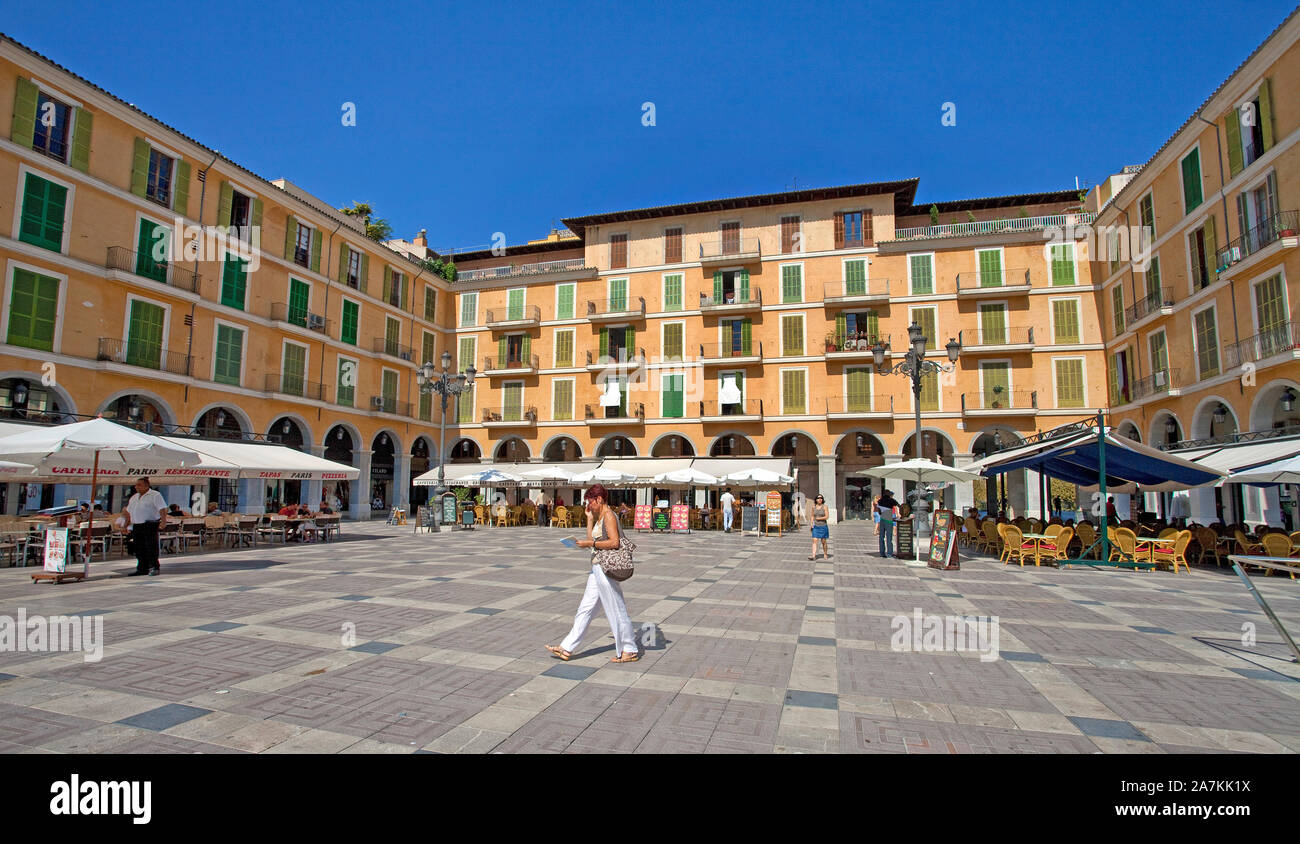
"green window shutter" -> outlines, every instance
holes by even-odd
[[[745,396],[743,387],[744,375],[743,371],[738,371],[734,373],[735,379],[735,383],[738,390],[741,394],[743,402],[744,394]]]
[[[382,298],[386,302],[391,302],[392,286],[392,282],[390,269],[386,264],[383,268],[383,279]]]
[[[1184,195],[1184,205],[1185,213],[1189,213],[1203,202],[1199,150],[1194,150],[1182,160],[1181,165]]]
[[[292,262],[296,254],[297,232],[297,221],[294,216],[288,215],[286,223],[286,235],[284,255],[285,260]]]
[[[995,363],[985,363],[980,366],[983,383],[983,408],[1012,406],[1009,392],[1009,365],[1003,361]]]
[[[848,330],[847,329],[847,315],[843,313],[838,313],[835,319],[835,343],[838,348],[843,348],[844,341],[847,339]]]
[[[866,295],[866,260],[856,260],[844,261],[845,281],[845,295]]]
[[[1147,296],[1156,296],[1160,295],[1161,289],[1161,284],[1159,262],[1158,256],[1152,256],[1148,269],[1145,275],[1146,287]]]
[[[1208,282],[1213,282],[1217,277],[1217,262],[1216,257],[1217,249],[1216,226],[1215,216],[1211,213],[1206,219],[1204,227],[1204,235],[1207,266]]]
[[[25,148],[32,149],[34,141],[39,95],[39,87],[27,79],[18,76],[16,83],[15,96],[12,114],[11,133],[11,141]]]
[[[683,383],[684,375],[666,375],[662,377],[661,411],[664,418],[679,418],[684,416],[684,400]]]
[[[432,393],[421,393],[419,400],[419,418],[424,421],[431,421],[432,413]]]
[[[574,319],[575,286],[571,284],[560,285],[558,292],[557,315],[557,319]]]
[[[1199,375],[1202,379],[1219,374],[1219,365],[1217,331],[1213,309],[1207,309],[1195,315],[1195,323],[1196,343]]]
[[[879,314],[874,310],[869,310],[867,314],[866,322],[868,335],[872,342],[878,342],[880,336],[879,329]]]
[[[628,279],[616,279],[610,281],[610,309],[614,311],[619,311],[626,310],[628,305],[627,290]]]
[[[927,295],[933,293],[933,271],[931,256],[925,255],[918,255],[910,257],[910,263],[912,275],[912,295]]]
[[[797,415],[805,413],[806,409],[805,373],[801,370],[787,370],[782,373],[782,412],[786,415]]]
[[[680,275],[670,275],[665,278],[665,292],[664,299],[666,311],[678,311],[683,309],[683,277]]]
[[[74,123],[70,163],[72,167],[83,172],[88,172],[88,165],[94,117],[92,113],[83,108],[74,108]]]
[[[1168,370],[1168,360],[1166,336],[1163,331],[1151,336],[1150,347],[1151,371],[1154,373]]]
[[[729,355],[733,346],[733,323],[729,320],[724,320],[721,324],[721,334],[722,338],[721,347],[721,352],[723,356]]]
[[[472,337],[460,338],[458,350],[459,354],[456,364],[457,371],[462,371],[475,363],[476,353],[476,339]]]
[[[980,316],[981,338],[984,344],[1001,344],[1007,342],[1006,319],[1006,310],[1004,305],[980,305],[979,310]]]
[[[1228,145],[1229,170],[1232,176],[1237,175],[1243,168],[1243,154],[1241,138],[1241,129],[1240,125],[1241,113],[1237,108],[1232,108],[1226,114],[1224,120]]]
[[[804,354],[803,341],[803,315],[782,316],[783,342],[783,355],[788,356],[795,356]]]
[[[134,138],[133,161],[130,192],[141,197],[146,197],[150,156],[150,144],[142,138]]]
[[[507,320],[522,320],[524,312],[524,291],[521,289],[513,289],[508,291],[507,316]]]
[[[1122,284],[1117,284],[1112,290],[1112,311],[1114,334],[1118,336],[1124,332],[1125,328],[1125,319]]]
[[[600,331],[598,355],[602,359],[607,357],[609,353],[609,336],[607,327],[602,327]]]
[[[498,357],[496,363],[496,369],[505,368],[507,355],[507,340],[505,337],[501,337],[498,342]]]
[[[434,323],[436,315],[436,296],[437,292],[435,287],[430,285],[425,287],[424,308],[424,320]]]
[[[1263,153],[1274,147],[1275,139],[1273,124],[1273,108],[1271,98],[1271,79],[1263,79],[1259,89],[1259,99],[1260,105],[1258,118],[1260,122],[1263,144]]]
[[[1001,260],[1001,253],[996,250],[983,250],[978,253],[979,259],[979,275],[981,287],[993,287],[1002,286],[1003,282]]]
[[[713,278],[713,295],[712,300],[714,304],[723,303],[723,276],[721,271],[715,271]]]
[[[572,380],[558,380],[553,382],[553,407],[552,418],[557,421],[572,420],[573,401]]]
[[[851,368],[846,372],[847,392],[847,412],[870,412],[871,408],[870,385],[870,370],[863,368]]]
[[[320,273],[322,238],[320,230],[313,229],[311,235],[311,252],[310,267],[313,272]]]
[[[164,309],[157,305],[132,299],[129,320],[129,330],[126,359],[127,363],[156,369],[160,368],[163,336]]]
[[[1075,279],[1072,244],[1053,245],[1051,250],[1052,258],[1051,272],[1052,276],[1052,285],[1056,286],[1075,285]]]
[[[155,248],[165,249],[167,229],[147,219],[141,219],[139,236],[136,255],[135,273],[140,276],[165,283],[167,274],[167,260],[158,260],[155,255]],[[163,234],[162,238],[157,237],[159,233]]]
[[[223,270],[221,300],[221,304],[244,311],[246,302],[247,275],[246,270],[247,263],[239,259],[227,256],[224,263]]]
[[[626,356],[629,361],[635,356],[636,352],[635,328],[632,326],[627,326],[624,330],[624,343],[626,351]]]
[[[519,421],[522,416],[523,390],[522,384],[516,383],[507,383],[503,391],[503,398],[502,417],[504,421]]]
[[[1083,361],[1078,359],[1055,360],[1055,373],[1057,393],[1057,407],[1080,407],[1084,406],[1083,383]],[[1117,386],[1113,386],[1113,390],[1117,392]],[[1112,385],[1116,383],[1112,377]]]
[[[174,169],[172,192],[172,208],[180,216],[187,218],[191,168],[189,163],[177,158]]]
[[[362,253],[360,259],[360,274],[359,287],[362,292],[368,292],[368,278],[369,254]]]
[[[217,336],[216,359],[214,374],[214,382],[237,386],[240,382],[243,331],[226,325],[217,325]]]
[[[342,305],[342,312],[340,341],[353,345],[357,344],[359,320],[359,304],[345,299]]]
[[[748,269],[742,269],[739,273],[739,282],[740,288],[738,302],[748,302],[750,299],[750,277]]]
[[[429,332],[423,332],[422,339],[421,362],[434,362],[436,355],[436,335]]]
[[[57,279],[41,275],[22,269],[15,269],[10,302],[7,341],[10,344],[52,352],[56,321],[59,283]]]
[[[57,252],[62,251],[63,231],[67,192],[66,188],[32,174],[28,173],[26,177],[20,224],[19,240]]]
[[[397,356],[399,350],[400,340],[400,321],[391,317],[387,317],[385,321],[385,351],[392,356]]]
[[[398,390],[398,374],[391,370],[384,370],[382,376],[381,389],[382,395],[385,400],[386,408],[387,412],[395,412],[395,403]]]
[[[742,355],[752,355],[752,323],[750,318],[746,318],[741,322],[742,338]]]
[[[663,334],[663,356],[665,360],[681,360],[684,352],[683,330],[684,325],[676,323],[664,325]]]
[[[555,332],[555,345],[554,366],[559,367],[571,367],[573,363],[573,344],[574,332],[569,330]]]
[[[304,384],[306,348],[293,343],[286,343],[283,348],[281,392],[289,395],[302,396],[304,392]]]
[[[337,389],[336,389],[337,403],[343,406],[352,407],[355,402],[356,363],[339,357],[338,362]]]
[[[1058,300],[1053,302],[1053,320],[1055,339],[1055,343],[1076,343],[1080,342],[1078,303],[1072,300]]]
[[[459,395],[457,402],[457,419],[460,424],[469,424],[473,422],[474,395],[476,387],[471,387]]]
[[[341,243],[339,252],[338,281],[342,284],[348,284],[349,248],[346,243]]]
[[[221,191],[220,198],[217,199],[217,226],[230,226],[230,219],[231,207],[233,207],[235,196],[235,188],[225,181],[221,183]]]
[[[522,339],[521,348],[521,354],[522,360],[525,366],[531,365],[531,335],[525,334]]]
[[[1286,322],[1282,278],[1280,274],[1275,275],[1256,286],[1256,306],[1258,327],[1261,333],[1270,332],[1276,330]]]
[[[477,293],[467,293],[462,296],[461,303],[461,308],[460,325],[463,327],[468,326],[472,326],[476,324],[477,300]]]
[[[308,312],[310,288],[308,284],[300,280],[290,278],[290,291],[288,307],[288,321],[301,327],[306,326]]]
[[[937,349],[937,342],[936,309],[932,307],[916,309],[913,313],[915,320],[921,328],[924,335],[927,339],[927,350]]]
[[[797,266],[782,267],[782,303],[796,303],[802,301],[802,282],[801,267]]]
[[[252,201],[252,206],[250,224],[255,227],[260,228],[263,222],[264,204],[262,200],[255,198]]]
[[[939,408],[939,397],[937,373],[927,373],[922,377],[921,384],[920,404],[922,412],[937,412]]]

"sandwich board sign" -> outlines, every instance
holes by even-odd
[[[777,491],[768,491],[766,498],[766,508],[765,533],[771,533],[774,529],[778,536],[782,535],[782,523],[781,494]]]

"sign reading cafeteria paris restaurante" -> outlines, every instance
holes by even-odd
[[[237,470],[229,469],[192,467],[188,468],[134,467],[124,469],[100,467],[98,471],[98,477],[131,477],[170,476],[225,478],[238,478]],[[52,475],[92,476],[92,467],[52,467],[48,472]]]

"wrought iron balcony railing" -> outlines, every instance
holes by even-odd
[[[1300,227],[1300,210],[1279,211],[1267,218],[1237,238],[1217,250],[1215,266],[1221,272],[1284,237],[1296,237]]]
[[[598,300],[587,300],[587,313],[589,318],[607,318],[627,315],[643,318],[645,313],[645,303],[643,297],[619,297],[614,299]]]
[[[1173,292],[1172,288],[1158,288],[1151,291],[1144,297],[1125,309],[1125,322],[1128,327],[1163,307],[1171,306],[1174,304],[1172,296]]]
[[[1223,368],[1232,369],[1246,363],[1254,363],[1279,354],[1300,349],[1300,325],[1287,321],[1238,342],[1225,345],[1223,349]]]
[[[290,373],[271,373],[266,375],[265,382],[265,391],[322,401],[326,401],[326,385],[308,381],[304,376]]]
[[[488,309],[486,313],[486,324],[490,327],[500,324],[534,322],[540,321],[541,317],[540,308],[535,305],[523,307],[513,308],[500,308]]]
[[[372,396],[370,400],[369,409],[376,412],[381,412],[405,416],[411,416],[411,406],[410,402],[400,401],[393,397],[381,396]]]
[[[730,307],[734,309],[738,306],[761,307],[762,303],[761,290],[754,285],[746,293],[738,290],[715,299],[711,294],[700,293],[700,302],[699,306],[701,310]]]
[[[963,393],[961,397],[962,412],[1008,410],[1033,410],[1038,408],[1037,392],[1030,390],[1011,390],[995,387],[972,393]]]
[[[734,358],[756,357],[761,358],[763,354],[762,342],[755,343],[751,339],[750,343],[733,343],[699,344],[699,358],[706,360],[714,360]]]
[[[457,281],[470,281],[486,279],[537,275],[586,269],[591,269],[594,273],[596,269],[587,267],[583,258],[568,259],[515,266],[507,266],[471,269],[458,271]]]
[[[272,303],[270,314],[272,320],[290,324],[327,334],[332,330],[333,322],[321,315],[311,313],[305,309],[288,305],[284,303]]]
[[[521,355],[502,358],[495,356],[484,357],[484,373],[490,373],[496,371],[521,370],[530,369],[536,370],[539,366],[539,355],[533,354],[526,358]]]
[[[179,375],[190,376],[192,357],[181,353],[163,350],[159,344],[129,338],[125,340],[110,338],[99,338],[97,360],[113,362],[163,371]]]
[[[482,413],[482,422],[487,423],[510,423],[533,424],[537,423],[537,410],[535,406],[517,407],[483,408]]]
[[[375,338],[373,345],[373,351],[377,354],[384,354],[410,362],[414,362],[415,350],[411,347],[405,346],[396,341],[383,337]]]
[[[904,240],[996,234],[1014,232],[1029,232],[1054,227],[1078,226],[1089,223],[1094,219],[1095,214],[1079,212],[1067,214],[1003,219],[895,229],[894,240]]]
[[[614,420],[638,420],[643,422],[645,418],[644,403],[629,403],[625,409],[617,406],[607,407],[599,405],[588,404],[584,406],[585,419],[589,421],[597,421],[605,419]]]
[[[151,255],[128,247],[113,246],[107,249],[106,268],[128,272],[138,276],[193,293],[199,292],[199,275],[173,261],[155,261]]]
[[[1032,326],[1005,326],[1001,328],[981,328],[968,331],[962,330],[958,332],[958,339],[965,348],[998,347],[1013,345],[1034,345],[1034,332]]]
[[[717,400],[705,400],[699,402],[699,414],[701,418],[718,418],[734,416],[748,416],[761,418],[763,414],[763,403],[761,399],[747,399],[738,403],[724,404]]]

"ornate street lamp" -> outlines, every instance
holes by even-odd
[[[416,369],[416,379],[421,395],[436,393],[441,396],[442,420],[441,418],[438,475],[438,483],[434,490],[434,496],[441,496],[446,493],[445,478],[445,433],[447,409],[450,398],[472,389],[477,371],[472,364],[462,373],[450,373],[451,353],[445,350],[441,356],[441,372],[438,371],[433,363],[427,361],[420,367]],[[441,508],[435,508],[435,516],[440,519]]]
[[[880,374],[900,374],[911,378],[914,395],[916,458],[922,460],[921,395],[922,379],[925,374],[953,371],[962,349],[960,342],[951,337],[945,348],[950,362],[946,364],[924,360],[928,340],[918,323],[914,322],[908,327],[909,348],[900,363],[886,364],[886,347],[879,342],[872,348],[876,372]],[[929,524],[925,514],[925,501],[918,483],[915,524],[917,536],[929,534]]]
[[[1293,411],[1295,406],[1296,395],[1289,386],[1284,391],[1281,397],[1281,407],[1283,411],[1289,413]]]

